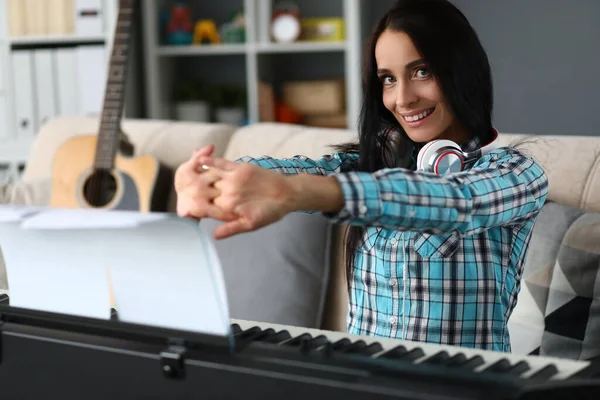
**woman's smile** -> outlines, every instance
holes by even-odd
[[[433,114],[436,108],[434,107],[428,109],[410,113],[399,113],[407,125],[414,128],[422,125],[426,123],[431,115]]]

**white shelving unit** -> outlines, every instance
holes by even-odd
[[[104,44],[107,52],[107,61],[114,33],[114,27],[118,10],[118,0],[103,0],[104,26],[105,34],[96,36],[56,35],[11,37],[9,33],[8,0],[0,0],[0,180],[18,178],[19,171],[24,165],[35,137],[19,137],[16,132],[16,125],[14,73],[10,60],[12,52],[24,48],[53,48],[67,45],[90,44]]]
[[[330,15],[344,18],[345,40],[341,42],[310,42],[300,41],[288,44],[274,43],[269,34],[274,0],[230,0],[218,2],[205,2],[201,0],[191,0],[187,2],[200,13],[206,11],[206,20],[215,18],[209,13],[226,14],[236,7],[244,10],[246,25],[246,42],[241,44],[195,45],[163,45],[159,36],[159,10],[174,3],[169,0],[144,0],[143,16],[146,74],[146,107],[148,118],[173,119],[173,104],[172,95],[173,87],[185,75],[187,79],[193,77],[212,81],[232,81],[238,84],[245,83],[247,92],[247,118],[250,123],[259,121],[258,87],[262,77],[271,75],[274,68],[281,80],[287,79],[290,73],[303,68],[297,66],[297,61],[315,65],[318,72],[322,67],[324,73],[315,72],[306,79],[330,78],[334,73],[344,78],[345,86],[345,103],[349,127],[354,128],[359,113],[361,98],[361,60],[363,41],[365,34],[361,9],[369,6],[365,0],[296,1],[302,12],[307,9],[314,17],[318,17],[321,8],[327,8]]]

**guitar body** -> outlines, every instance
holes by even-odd
[[[128,157],[117,153],[114,159],[114,169],[97,171],[93,168],[97,145],[98,137],[93,135],[73,137],[60,146],[55,155],[52,174],[52,188],[50,206],[54,207],[77,208],[99,208],[148,212],[154,211],[159,212],[167,211],[167,206],[173,178],[171,171],[160,163],[157,159],[151,156]]]

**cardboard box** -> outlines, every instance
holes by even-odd
[[[295,110],[304,115],[310,115],[341,114],[345,112],[345,86],[343,80],[317,80],[313,81],[297,81],[287,82],[282,85],[282,100]]]
[[[346,114],[334,114],[332,115],[312,116],[308,116],[304,118],[302,123],[307,126],[316,127],[329,128],[333,128],[348,129],[348,120]]]

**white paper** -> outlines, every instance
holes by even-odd
[[[126,241],[119,239],[119,234],[112,234],[107,240],[113,244],[113,253],[115,264],[110,270],[119,319],[128,322],[160,326],[226,336],[230,327],[226,301],[220,293],[219,287],[224,286],[220,271],[221,266],[211,253],[211,248],[206,245],[207,240],[194,222],[173,217],[168,219],[144,225],[137,229],[138,234],[129,234]]]
[[[4,253],[12,306],[106,319],[110,317],[110,300],[109,277],[120,321],[226,336],[230,333],[229,315],[224,281],[220,263],[211,237],[202,232],[196,222],[165,213],[140,213],[124,211],[85,209],[25,209],[11,210],[6,206],[0,206],[0,215],[11,216],[0,222],[0,244]]]
[[[96,235],[95,240],[88,235],[86,239],[72,231],[48,231],[22,230],[17,222],[1,222],[0,227],[0,242],[5,262],[12,306],[95,318],[108,319],[110,315],[108,288],[105,268],[95,254],[103,252],[100,232],[88,232]]]
[[[0,222],[7,222],[11,221],[15,222],[18,221],[22,221],[26,217],[33,215],[44,209],[45,208],[39,207],[32,207],[16,205],[3,205],[0,208]]]
[[[141,224],[167,218],[169,214],[163,213],[142,213],[131,211],[92,209],[77,209],[53,208],[44,211],[24,220],[22,227],[26,229],[92,229],[115,228],[130,228],[139,226]]]

